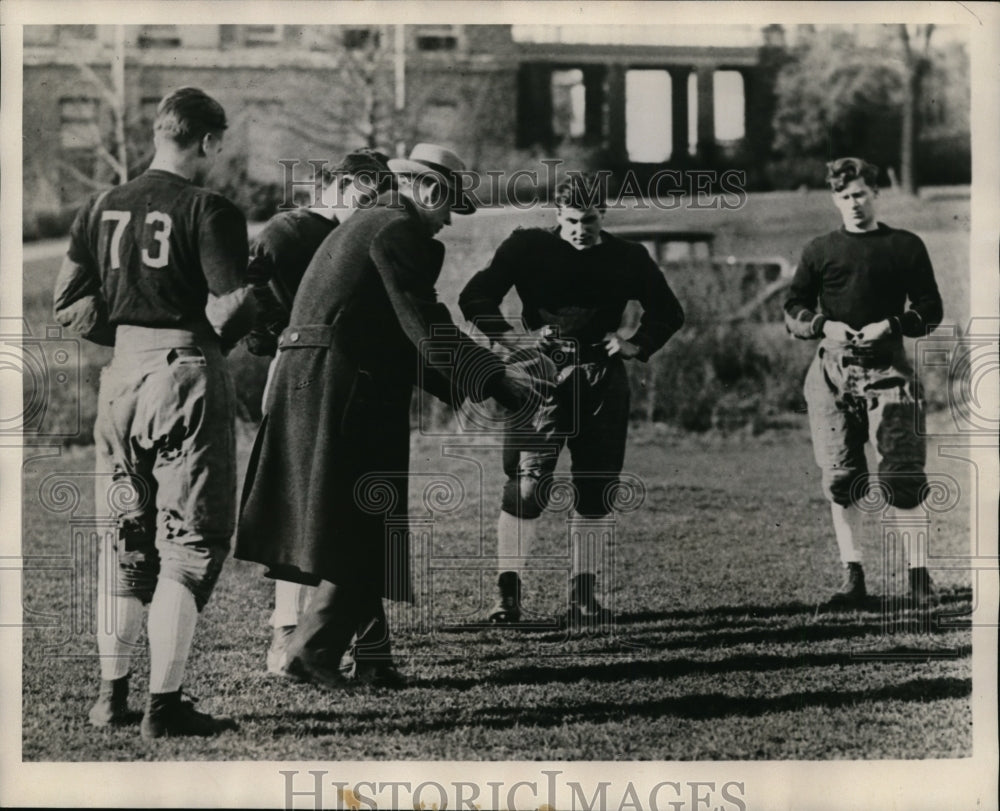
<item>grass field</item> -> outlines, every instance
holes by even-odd
[[[30,621],[51,624],[25,630],[23,750],[25,760],[261,759],[282,760],[446,759],[451,760],[781,759],[962,757],[971,754],[970,634],[957,615],[971,611],[970,580],[963,572],[935,571],[944,602],[932,617],[884,613],[879,602],[860,614],[815,615],[815,604],[839,584],[839,569],[806,433],[801,428],[754,439],[694,439],[642,429],[634,433],[627,469],[647,486],[643,508],[618,518],[612,598],[623,619],[610,634],[571,635],[553,628],[520,632],[460,627],[482,615],[495,569],[489,545],[480,546],[480,524],[493,525],[499,483],[497,451],[476,446],[443,460],[439,440],[414,439],[411,516],[433,522],[429,589],[421,607],[394,612],[395,649],[414,686],[396,693],[361,690],[337,696],[273,680],[262,673],[272,589],[255,567],[231,560],[199,627],[186,685],[206,709],[235,719],[240,728],[210,740],[143,743],[135,727],[96,733],[85,721],[97,680],[92,627],[93,556],[81,551],[73,562],[72,532],[88,533],[88,495],[91,448],[71,448],[58,457],[38,457],[25,464],[25,606]],[[565,513],[544,515],[537,571],[529,576],[529,608],[546,618],[565,604]],[[964,503],[935,520],[931,555],[964,554],[969,544],[968,512]],[[420,483],[427,474],[456,474],[465,484],[465,499],[446,515],[426,513]],[[874,539],[866,545],[873,590],[883,595],[879,545]],[[54,477],[83,490],[77,509],[57,496]],[[147,676],[147,661],[136,660],[133,705],[138,713]],[[930,469],[969,482],[959,463],[937,458]]]
[[[335,695],[266,678],[262,668],[273,589],[255,567],[231,560],[200,623],[186,684],[205,710],[235,719],[239,728],[212,739],[144,743],[136,727],[148,675],[145,657],[137,657],[132,687],[136,726],[95,732],[85,719],[98,682],[93,633],[94,547],[92,446],[76,445],[25,450],[23,518],[24,591],[23,758],[30,761],[162,760],[718,760],[965,757],[971,755],[971,636],[964,620],[973,604],[969,573],[930,566],[942,590],[942,605],[930,615],[902,613],[876,599],[864,613],[816,614],[815,605],[840,583],[837,556],[803,418],[793,414],[787,429],[756,436],[686,435],[666,426],[637,426],[632,431],[625,471],[643,484],[643,506],[617,517],[614,565],[605,575],[621,621],[605,633],[571,634],[543,623],[522,632],[469,627],[491,600],[492,538],[500,484],[498,453],[486,441],[413,435],[411,514],[427,532],[426,553],[416,556],[425,598],[419,607],[393,610],[396,655],[414,684],[396,693],[360,689]],[[664,214],[677,226],[717,230],[719,252],[783,254],[793,261],[806,238],[834,226],[826,194],[753,196],[742,212],[682,211]],[[916,203],[885,197],[884,219],[925,236],[952,319],[961,324],[968,311],[968,198],[937,198]],[[448,237],[449,255],[440,286],[443,300],[453,308],[461,279],[482,263],[515,221],[531,222],[537,212],[462,218]],[[543,515],[536,566],[528,580],[528,607],[544,619],[557,613],[566,600],[566,514]],[[928,471],[955,483],[957,503],[934,517],[929,554],[965,556],[970,545],[970,470],[930,441]],[[48,323],[48,294],[57,259],[25,266],[25,314],[34,330]],[[890,566],[883,580],[880,526],[873,516],[865,549],[873,592],[885,596],[900,592],[898,571]],[[428,513],[421,488],[442,475],[462,483],[461,499]],[[101,364],[102,354],[84,346],[85,370]],[[245,466],[250,432],[240,440],[241,471]],[[935,414],[930,432],[944,428],[947,414]],[[469,446],[443,455],[443,444]]]

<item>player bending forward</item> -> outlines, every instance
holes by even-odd
[[[98,584],[98,644],[102,682],[89,721],[99,727],[126,722],[130,658],[140,638],[145,605],[149,605],[150,693],[140,730],[143,737],[212,734],[225,725],[181,699],[181,687],[198,617],[216,583],[234,531],[236,502],[235,437],[235,392],[222,355],[250,328],[256,307],[245,281],[248,252],[246,221],[238,209],[225,198],[194,185],[219,155],[227,119],[221,106],[199,89],[181,88],[160,101],[154,126],[155,155],[150,169],[135,180],[89,199],[73,223],[69,250],[57,280],[54,301],[57,321],[86,339],[115,347],[112,363],[102,371],[94,432],[97,458],[97,510],[110,506],[118,527],[102,546]],[[130,495],[113,495],[124,484]]]
[[[845,584],[827,604],[832,608],[857,608],[864,604],[866,590],[860,541],[861,515],[856,505],[868,491],[868,472],[864,447],[869,440],[875,448],[879,478],[891,509],[889,520],[924,519],[923,502],[926,493],[924,419],[919,387],[905,353],[902,337],[922,337],[938,326],[942,318],[942,304],[926,248],[918,236],[876,221],[877,168],[858,158],[843,158],[828,164],[828,181],[844,227],[811,241],[804,249],[785,304],[786,324],[796,338],[822,339],[804,385],[816,462],[821,469],[824,494],[829,499],[838,549],[846,570]],[[910,550],[909,589],[915,605],[924,605],[933,598],[932,583],[922,556]]]

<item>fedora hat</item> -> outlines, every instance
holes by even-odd
[[[446,186],[451,191],[451,210],[458,214],[471,214],[476,208],[474,203],[460,188],[458,173],[466,171],[466,165],[453,150],[432,143],[419,143],[413,147],[408,158],[396,158],[388,160],[388,167],[394,174],[420,177],[433,176]]]

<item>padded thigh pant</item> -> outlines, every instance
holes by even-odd
[[[120,327],[114,361],[102,371],[95,434],[97,457],[97,511],[110,512],[118,527],[105,554],[116,553],[117,571],[113,594],[150,600],[159,575],[180,582],[194,594],[199,610],[205,606],[218,577],[234,531],[236,498],[234,390],[221,353],[213,341],[196,339],[179,330],[144,330],[130,327],[126,337]]]
[[[600,363],[577,364],[560,372],[554,394],[544,400],[534,418],[531,431],[508,429],[504,436],[503,465],[507,480],[503,489],[502,511],[523,518],[537,518],[549,503],[553,473],[564,443],[570,450],[575,509],[581,516],[591,518],[603,517],[611,512],[611,501],[624,461],[630,402],[629,386],[624,364],[619,357]]]
[[[868,490],[868,468],[863,445],[869,440],[876,451],[879,480],[889,504],[903,508],[914,508],[922,502],[926,494],[924,416],[919,390],[901,343],[893,351],[885,364],[864,365],[855,354],[839,345],[823,341],[807,374],[804,391],[807,402],[815,459],[821,469],[824,494],[832,502],[846,506],[862,499]]]

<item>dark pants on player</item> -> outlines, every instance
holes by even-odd
[[[502,511],[521,518],[537,518],[551,501],[563,502],[562,493],[553,492],[553,475],[562,447],[568,446],[572,459],[573,505],[580,516],[596,519],[609,514],[624,459],[630,403],[628,381],[623,360],[614,356],[597,362],[573,364],[557,369],[554,392],[545,397],[528,427],[508,423],[504,438],[503,465],[507,477],[502,496]]]

